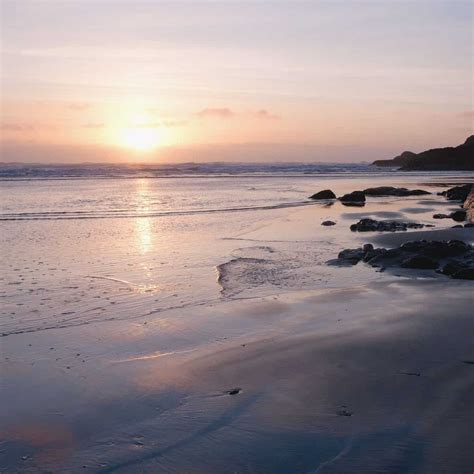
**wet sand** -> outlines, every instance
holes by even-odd
[[[473,283],[416,272],[401,277],[360,264],[349,268],[329,268],[324,262],[342,249],[370,242],[389,247],[408,240],[428,237],[473,239],[474,229],[451,229],[452,221],[438,222],[436,230],[362,235],[349,232],[349,224],[359,220],[358,214],[431,222],[432,213],[454,206],[433,195],[430,199],[373,199],[363,209],[343,207],[340,203],[280,211],[255,224],[224,236],[222,244],[231,249],[219,265],[235,260],[240,264],[228,266],[227,282],[214,282],[217,294],[198,304],[142,314],[129,305],[127,318],[13,334],[2,338],[2,398],[7,409],[1,412],[0,464],[2,472],[74,472],[313,473],[383,472],[388,473],[471,473],[474,465],[472,423],[474,416],[472,397],[474,388]],[[320,223],[327,218],[337,220],[337,225],[326,229]]]

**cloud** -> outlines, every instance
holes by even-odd
[[[473,120],[474,118],[474,110],[469,110],[471,111],[465,111],[458,114],[459,119],[460,118],[469,119]]]
[[[82,124],[82,128],[89,129],[95,129],[104,128],[105,126],[105,124],[103,123],[88,123],[83,125]]]
[[[234,117],[236,115],[233,111],[228,108],[206,108],[197,113],[197,116],[204,118],[210,117],[213,118],[218,118],[225,119]]]
[[[261,109],[250,113],[252,116],[259,119],[268,120],[277,120],[281,118],[278,115],[271,113],[264,109]]]
[[[90,104],[86,103],[71,103],[66,107],[70,110],[81,111],[89,109],[91,106]]]
[[[30,132],[35,130],[35,126],[30,124],[5,123],[2,123],[0,127],[1,131],[18,132]]]
[[[225,119],[234,117],[239,116],[249,116],[256,119],[267,120],[277,120],[281,118],[277,115],[272,113],[265,109],[261,109],[247,112],[248,113],[238,113],[226,107],[220,108],[206,108],[195,114],[199,117],[204,118],[216,118]]]

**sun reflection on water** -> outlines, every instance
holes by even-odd
[[[145,216],[151,212],[150,200],[149,181],[148,179],[139,179],[137,182],[137,187],[136,204],[137,210],[141,217],[136,218],[137,247],[142,254],[148,254],[153,248],[153,235],[151,218]]]

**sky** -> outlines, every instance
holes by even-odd
[[[365,161],[392,157],[404,150],[420,151],[433,147],[458,145],[474,132],[473,73],[474,1],[454,0],[284,1],[221,1],[59,0],[1,0],[1,161],[54,162],[112,161],[141,162],[221,161]]]

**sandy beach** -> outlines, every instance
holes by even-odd
[[[434,193],[426,196],[368,199],[364,208],[326,202],[237,213],[231,224],[225,213],[171,217],[140,217],[117,221],[117,231],[105,241],[100,220],[2,221],[4,244],[10,246],[5,264],[2,352],[2,397],[7,410],[2,410],[1,472],[299,472],[318,473],[381,472],[470,473],[474,464],[471,429],[474,376],[472,281],[453,280],[429,270],[379,271],[363,263],[344,268],[325,264],[341,250],[369,243],[389,248],[418,239],[474,241],[473,228],[453,228],[453,220],[434,220],[431,215],[460,208],[435,193],[447,187],[436,178],[405,177],[407,187],[421,187]],[[349,226],[363,217],[419,222],[437,227],[403,232],[350,232]],[[369,184],[387,183],[390,178],[332,179],[323,183],[339,194]],[[283,187],[296,196],[320,189],[322,182],[300,179]],[[57,241],[54,254],[49,254],[40,232],[53,232]],[[35,244],[22,266],[18,251],[29,242]],[[180,242],[180,252],[166,255],[165,242]],[[327,218],[336,221],[335,226],[321,226]],[[215,235],[221,221],[226,231]],[[268,192],[278,193],[277,181]]]

